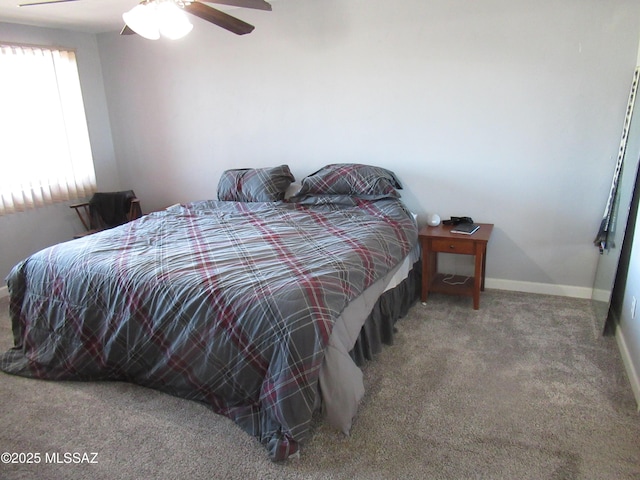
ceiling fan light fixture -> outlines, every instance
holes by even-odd
[[[193,28],[193,26],[182,9],[175,0],[149,0],[141,3],[122,15],[123,19],[128,27],[139,35],[147,39],[155,40],[159,39],[161,35],[170,39],[178,39],[183,37],[189,33]]]
[[[122,15],[124,21],[126,25],[139,35],[147,39],[156,40],[160,38],[160,30],[158,24],[156,5],[152,3],[141,3]]]
[[[157,5],[157,18],[159,30],[161,35],[170,39],[178,39],[187,35],[193,28],[193,26],[182,9],[173,1],[160,1]]]

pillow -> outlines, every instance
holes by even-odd
[[[324,206],[331,205],[343,207],[350,207],[362,205],[362,200],[367,200],[370,198],[363,198],[362,196],[342,195],[303,195],[305,196],[291,198],[291,202],[302,205],[317,206]]]
[[[285,193],[289,186],[295,179],[287,165],[282,165],[277,167],[250,169],[232,169],[224,171],[219,181],[217,193],[219,201],[256,202],[269,202],[283,200]]]
[[[347,195],[366,196],[370,198],[399,198],[400,196],[396,189],[402,189],[401,185],[394,173],[383,168],[361,164],[345,163],[347,164],[331,164],[302,179],[300,191],[295,196],[300,197],[307,195]]]
[[[291,203],[296,203],[301,205],[318,206],[325,206],[330,205],[344,207],[348,207],[355,206],[360,207],[366,203],[364,202],[371,202],[381,200],[397,199],[399,197],[395,197],[387,195],[305,195],[303,196],[293,197],[288,201]]]
[[[301,187],[302,186],[298,183],[294,182],[289,185],[289,186],[286,191],[284,197],[285,201],[297,195]]]

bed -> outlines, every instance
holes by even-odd
[[[280,461],[297,452],[309,433],[313,413],[321,408],[329,423],[348,433],[364,390],[359,364],[374,354],[379,342],[391,342],[393,324],[416,298],[415,269],[419,257],[416,220],[399,199],[400,181],[387,169],[359,164],[332,164],[304,178],[292,199],[284,198],[294,179],[286,165],[272,168],[228,170],[218,183],[218,199],[177,205],[115,228],[45,249],[16,264],[7,279],[15,347],[1,356],[0,367],[4,372],[35,378],[61,380],[124,380],[204,403],[218,413],[227,416],[264,445],[271,460]]]

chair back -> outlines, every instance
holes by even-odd
[[[90,228],[98,230],[115,227],[121,225],[139,217],[131,218],[136,213],[132,211],[132,202],[136,197],[135,193],[131,190],[126,191],[114,192],[98,192],[93,195],[89,202],[90,220]]]
[[[99,231],[121,225],[141,217],[142,213],[140,202],[132,190],[117,192],[101,192],[95,193],[89,201],[81,203],[70,205],[70,208],[74,209],[86,230],[84,233],[74,235],[74,239],[95,233]]]

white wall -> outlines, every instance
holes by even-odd
[[[134,188],[148,211],[181,201],[215,197],[218,175],[226,168],[289,164],[298,180],[327,163],[356,161],[394,169],[405,185],[404,201],[425,220],[427,213],[473,216],[474,220],[496,224],[488,253],[488,285],[590,296],[598,254],[592,243],[604,208],[617,152],[629,87],[636,61],[640,24],[640,3],[630,0],[511,1],[407,0],[398,3],[379,0],[277,0],[273,12],[232,11],[257,27],[250,35],[239,37],[194,18],[194,31],[181,42],[153,41],[104,33],[97,36],[118,166],[126,188]],[[449,268],[466,269],[458,260],[449,259]]]
[[[41,45],[52,45],[74,48],[76,52],[85,108],[87,117],[98,186],[102,189],[119,189],[119,182],[112,141],[98,49],[95,35],[77,33],[59,30],[38,28],[4,23],[0,23],[0,41]],[[71,239],[74,233],[81,231],[82,226],[72,210],[68,208],[68,202],[35,210],[0,217],[0,295],[4,292],[4,279],[15,264],[25,257],[43,248],[59,242]],[[12,159],[0,157],[0,168],[4,168]]]

